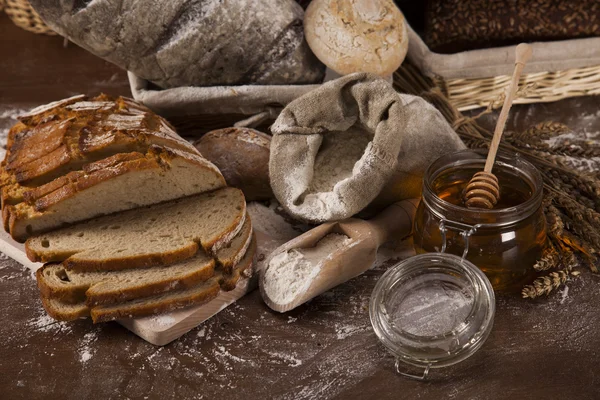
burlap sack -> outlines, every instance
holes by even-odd
[[[357,73],[327,83],[290,103],[281,113],[271,129],[273,133],[269,169],[271,185],[277,199],[290,214],[302,220],[317,223],[350,217],[363,209],[377,197],[384,187],[394,187],[394,201],[415,196],[415,181],[420,182],[425,169],[434,160],[443,154],[465,148],[463,144],[439,112],[422,98],[397,93],[388,82],[371,74]]]

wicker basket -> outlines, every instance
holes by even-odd
[[[415,31],[409,28],[409,46],[408,57],[444,94],[452,105],[461,111],[483,107],[501,98],[508,85],[513,68],[514,46],[469,51],[453,54],[440,54],[432,52]],[[526,67],[520,82],[526,89],[515,101],[515,103],[527,103],[550,102],[572,97],[600,94],[600,37],[540,43],[532,43],[534,57]]]
[[[41,19],[35,10],[31,6],[27,0],[0,0],[0,10],[4,9],[5,12],[14,23],[21,28],[37,34],[56,35],[56,33],[49,28]]]
[[[592,67],[571,69],[562,71],[534,73],[523,75],[520,80],[520,86],[528,88],[514,103],[521,104],[558,101],[565,98],[600,94],[600,65]],[[436,86],[440,87],[449,100],[460,111],[483,107],[487,107],[490,102],[498,101],[510,82],[511,77],[506,75],[496,77],[477,79],[445,79],[439,76],[432,77]]]

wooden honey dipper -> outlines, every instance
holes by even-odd
[[[500,190],[497,177],[491,172],[493,167],[500,142],[505,126],[507,118],[518,88],[518,83],[523,69],[532,54],[532,49],[528,44],[522,43],[516,47],[515,67],[501,111],[497,122],[485,165],[484,170],[476,173],[470,181],[465,190],[464,200],[465,204],[468,208],[477,208],[492,209],[500,197]]]

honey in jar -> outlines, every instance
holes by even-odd
[[[494,209],[490,210],[465,208],[463,201],[464,189],[474,174],[483,169],[487,152],[483,150],[466,150],[441,157],[430,165],[424,177],[422,199],[416,214],[414,241],[417,253],[442,252],[463,256],[485,273],[495,289],[501,291],[520,291],[523,285],[531,280],[534,274],[533,266],[540,257],[546,242],[546,229],[542,206],[543,185],[541,176],[534,166],[516,154],[498,153],[493,171],[498,179],[501,191],[499,200]]]

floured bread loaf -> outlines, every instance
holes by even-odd
[[[241,190],[233,188],[223,188],[216,191],[188,197],[139,209],[131,210],[90,220],[79,224],[29,238],[25,245],[27,255],[32,261],[49,262],[63,262],[66,267],[75,270],[113,270],[171,264],[192,257],[201,248],[212,256],[225,246],[242,230],[246,213],[246,203]]]
[[[119,0],[115,1],[103,0],[88,1],[64,0],[33,0],[29,2],[51,28],[89,51],[163,88],[187,86],[203,86],[261,84],[303,84],[320,82],[324,75],[324,67],[311,52],[304,39],[302,22],[304,10],[292,0],[240,0],[224,2],[217,0],[189,1],[183,0],[161,0],[149,1]]]

